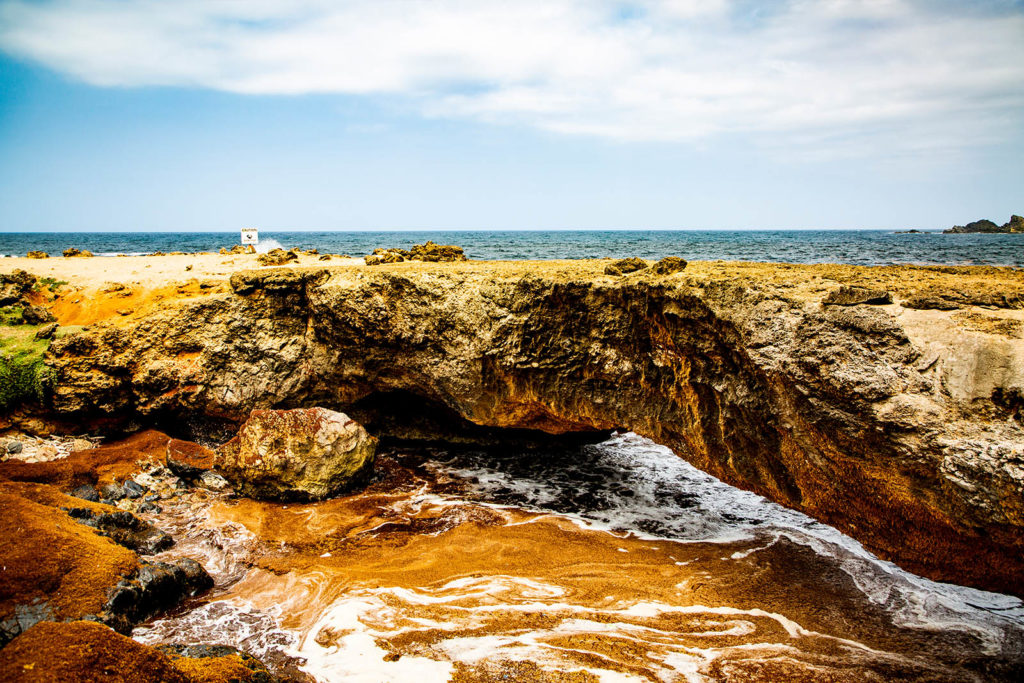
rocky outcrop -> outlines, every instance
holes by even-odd
[[[343,414],[321,408],[290,410],[254,410],[235,436],[218,450],[216,464],[239,494],[258,499],[297,500],[320,500],[351,488],[367,479],[372,468],[377,442],[362,426]]]
[[[1024,217],[1013,215],[1007,223],[1000,226],[990,220],[984,219],[972,222],[964,226],[955,226],[942,232],[946,234],[977,233],[1024,233]]]
[[[1006,304],[998,310],[972,309],[979,318],[1015,320],[1009,302],[1024,301],[1024,273],[990,268],[882,268],[700,263],[665,277],[646,269],[623,278],[603,276],[605,261],[541,266],[526,264],[466,264],[455,270],[429,264],[237,273],[230,279],[234,292],[181,301],[135,320],[95,328],[54,342],[49,360],[57,376],[53,408],[67,419],[87,420],[101,414],[184,425],[200,417],[239,424],[254,409],[323,406],[343,411],[376,395],[404,392],[482,426],[561,434],[627,428],[667,445],[705,472],[836,525],[881,555],[930,577],[1021,594],[1024,571],[1024,402],[1024,341],[1009,328],[988,328],[946,311],[884,306],[822,306],[822,301],[838,284],[884,290],[905,301],[932,291],[955,291],[966,303],[981,298]]]
[[[884,290],[853,286],[842,286],[828,294],[821,302],[825,305],[837,305],[848,306],[862,304],[882,305],[892,303],[891,295]]]

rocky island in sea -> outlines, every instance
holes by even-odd
[[[988,219],[982,219],[977,221],[971,222],[964,226],[955,226],[942,232],[946,234],[979,233],[1024,233],[1024,217],[1017,215],[1012,215],[1009,221],[1001,226]]]
[[[468,262],[460,249],[429,243],[356,259],[302,251],[8,259],[1,275],[0,514],[0,679],[89,681],[101,671],[128,671],[123,680],[212,681],[464,681],[735,680],[1010,680],[1024,671],[1024,272],[1015,268],[807,265],[636,259],[527,262]]]

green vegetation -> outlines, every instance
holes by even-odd
[[[46,277],[38,277],[33,287],[33,291],[39,291],[45,288],[53,292],[57,292],[61,288],[69,284],[67,281],[61,280],[48,276]]]
[[[16,326],[5,325],[0,326],[0,410],[6,411],[28,402],[43,403],[47,398],[52,382],[51,371],[43,364],[43,356],[49,345],[49,340],[35,340],[35,333],[41,326],[20,325]]]
[[[19,305],[0,306],[0,325],[7,326],[23,324],[23,307]]]

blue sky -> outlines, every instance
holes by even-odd
[[[232,230],[247,224],[269,229],[671,228],[940,228],[986,216],[1001,223],[1024,205],[1024,3],[893,0],[667,0],[663,2],[435,0],[271,1],[0,0],[0,231],[63,230]]]

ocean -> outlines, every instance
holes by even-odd
[[[1024,266],[1024,234],[981,234],[901,233],[873,230],[813,231],[568,230],[524,231],[383,231],[261,232],[261,245],[318,249],[323,253],[365,255],[377,247],[404,247],[429,240],[462,246],[470,260],[532,260],[640,257],[653,260],[674,254],[690,260],[732,260],[801,263],[842,263],[860,265],[908,264]],[[240,236],[236,232],[104,233],[0,233],[0,256],[22,256],[31,250],[43,250],[56,257],[69,246],[91,251],[96,255],[147,254],[156,251],[214,251],[237,244]]]

